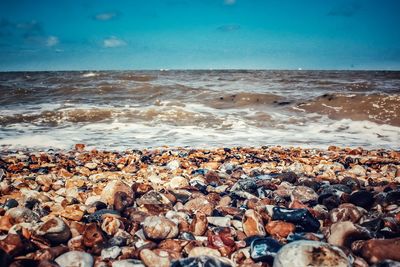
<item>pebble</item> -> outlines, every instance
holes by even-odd
[[[272,220],[280,220],[292,223],[294,224],[302,230],[312,232],[316,231],[320,228],[320,224],[318,220],[306,209],[291,209],[276,207],[274,207],[273,210]]]
[[[71,238],[72,234],[70,230],[70,228],[62,219],[58,218],[55,217],[48,220],[43,224],[40,226],[36,233],[40,236],[42,236],[53,244],[56,245],[63,243],[65,243]]]
[[[371,237],[368,230],[360,226],[354,224],[350,221],[339,222],[335,223],[330,226],[329,231],[327,238],[328,243],[338,246],[345,246],[350,247],[351,243],[357,240],[363,239],[367,239]]]
[[[400,179],[396,178],[400,153],[396,151],[330,148],[326,150],[276,147],[202,149],[162,148],[151,150],[128,150],[123,152],[89,151],[83,147],[73,151],[26,152],[10,153],[3,151],[0,163],[3,177],[0,183],[0,256],[5,266],[56,266],[54,259],[65,257],[68,248],[75,262],[81,255],[89,255],[90,266],[272,266],[282,251],[289,250],[292,243],[303,242],[302,249],[297,249],[299,259],[289,255],[290,263],[322,265],[329,266],[335,258],[339,266],[352,264],[357,267],[376,266],[393,266],[397,263],[398,239],[400,235]],[[314,257],[309,259],[306,247],[312,247]],[[317,246],[311,246],[304,242],[317,242]],[[343,251],[337,252],[335,245],[340,246]],[[342,257],[344,252],[348,255],[348,259]]]
[[[113,247],[106,248],[101,251],[101,257],[103,260],[112,259],[116,259],[122,251],[120,247],[116,246],[111,246]]]
[[[282,221],[270,221],[265,227],[266,231],[272,236],[278,238],[278,239],[285,238],[290,234],[294,232],[296,228],[294,224]]]
[[[243,217],[242,223],[243,227],[243,230],[247,237],[248,236],[253,236],[257,235],[258,236],[262,236],[266,235],[266,232],[264,228],[261,215],[254,210],[250,210],[252,209],[246,211]]]
[[[94,261],[93,257],[89,254],[84,252],[78,251],[71,251],[63,254],[55,259],[55,262],[62,267],[78,267],[76,266],[83,267],[92,267],[94,263]]]
[[[251,258],[256,261],[264,261],[269,262],[271,263],[276,255],[276,253],[280,250],[282,246],[279,242],[272,238],[268,237],[264,238],[258,238],[254,239],[251,243],[251,247],[250,254]]]
[[[391,239],[372,239],[365,241],[361,241],[355,242],[352,247],[353,251],[361,254],[363,258],[367,260],[370,263],[377,263],[381,261],[387,260],[400,261],[400,238],[395,238]]]
[[[174,238],[178,236],[179,232],[178,226],[175,223],[168,219],[164,217],[158,216],[149,216],[144,220],[143,225],[143,231],[146,237],[150,239],[157,240],[167,239],[170,238]]]
[[[313,201],[316,202],[318,198],[318,194],[311,188],[304,186],[298,186],[294,188],[291,193],[291,200],[294,201],[296,200],[302,202],[302,203],[313,202]]]
[[[221,254],[218,250],[206,247],[196,247],[192,249],[191,249],[188,255],[188,257],[208,256],[216,257],[220,257],[221,255]]]
[[[273,267],[285,267],[289,266],[294,267],[322,266],[326,267],[330,266],[335,267],[347,267],[351,266],[350,262],[346,255],[343,251],[336,247],[330,245],[326,243],[314,241],[295,241],[284,246],[280,249],[275,258],[273,265]]]

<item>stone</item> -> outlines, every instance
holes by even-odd
[[[214,205],[204,198],[195,198],[186,202],[184,206],[185,210],[186,210],[193,213],[194,214],[197,212],[201,212],[207,216],[209,216],[211,215],[214,208]]]
[[[70,220],[76,221],[80,221],[82,218],[84,214],[84,212],[79,208],[81,208],[80,205],[76,204],[72,205],[69,205],[64,208],[64,210],[62,210],[60,214],[61,216]]]
[[[84,165],[84,166],[90,170],[93,170],[97,168],[97,163],[91,162],[89,162]]]
[[[364,176],[366,175],[366,171],[362,166],[358,165],[354,165],[349,171],[348,169],[348,172],[353,174],[357,176]]]
[[[304,186],[296,186],[291,193],[291,200],[294,201],[296,200],[301,202],[304,203],[312,202],[316,202],[318,198],[318,195],[312,188]]]
[[[207,219],[208,223],[216,226],[223,227],[230,227],[231,225],[231,219],[228,217],[207,217]]]
[[[342,204],[338,207],[330,211],[329,216],[330,219],[332,223],[335,223],[341,221],[350,221],[354,223],[358,222],[363,215],[363,213],[361,209],[354,205],[350,203],[345,203],[343,204]]]
[[[353,192],[350,196],[348,202],[349,202],[355,205],[363,208],[369,210],[372,206],[374,202],[374,197],[373,193],[370,192],[365,190],[358,190],[360,191]]]
[[[121,260],[112,262],[112,267],[145,267],[145,266],[142,262],[142,261],[134,259],[127,259],[125,260]]]
[[[102,249],[101,253],[101,257],[103,260],[112,259],[116,259],[119,255],[121,252],[121,248],[117,246],[113,246],[111,247]]]
[[[72,251],[65,253],[55,259],[55,262],[61,266],[59,267],[78,267],[76,266],[83,267],[92,267],[94,263],[94,261],[93,257],[89,254],[84,252],[78,251]]]
[[[199,257],[193,257],[183,258],[172,262],[171,267],[192,267],[190,266],[197,267],[233,267],[233,263],[223,258],[219,258],[207,256],[201,256]]]
[[[165,255],[160,256],[155,253],[149,249],[144,249],[140,251],[140,258],[146,266],[168,267],[170,266],[170,262],[169,255],[165,253]]]
[[[110,205],[114,205],[115,199],[117,192],[121,192],[126,194],[127,197],[133,198],[133,190],[127,185],[124,182],[116,180],[112,180],[112,181],[108,183],[102,191],[101,196],[102,201]]]
[[[86,225],[83,235],[83,244],[88,247],[93,247],[103,242],[104,241],[104,237],[101,230],[100,229],[96,224],[92,223]]]
[[[266,230],[271,236],[279,238],[285,238],[290,234],[294,232],[296,228],[294,224],[288,222],[280,221],[270,221],[265,227]]]
[[[333,245],[350,247],[351,243],[357,240],[366,239],[371,238],[370,234],[368,230],[360,226],[354,224],[350,221],[343,221],[332,224],[329,228],[327,238],[328,243]]]
[[[386,239],[372,239],[365,241],[358,241],[353,244],[352,250],[360,254],[365,259],[370,263],[377,263],[381,261],[387,260],[400,261],[400,238]]]
[[[197,212],[194,217],[190,226],[191,231],[194,235],[198,236],[202,236],[206,232],[208,225],[208,223],[206,215],[201,212]]]
[[[69,227],[62,219],[55,217],[46,221],[45,223],[40,226],[36,233],[37,235],[42,236],[49,241],[54,245],[59,245],[57,244],[65,243],[70,239],[72,235]]]
[[[143,225],[143,231],[146,237],[153,240],[160,240],[170,238],[174,238],[178,236],[179,232],[178,226],[175,223],[168,219],[164,217],[158,216],[149,216],[144,220]]]
[[[320,224],[318,220],[306,209],[290,209],[278,207],[273,207],[272,212],[273,210],[272,219],[273,220],[280,220],[292,223],[296,225],[296,227],[303,231],[307,231],[312,232],[316,231],[320,228]]]
[[[275,258],[273,265],[273,267],[287,267],[285,266],[298,267],[321,266],[328,267],[330,266],[335,267],[347,267],[351,266],[350,262],[345,253],[340,249],[336,247],[330,245],[326,243],[315,241],[295,241],[284,246],[280,249]]]
[[[207,256],[220,257],[221,255],[221,254],[218,250],[206,247],[195,247],[190,250],[188,257],[192,257]]]
[[[174,176],[167,184],[167,186],[172,189],[183,188],[189,186],[189,183],[187,179],[181,176]]]
[[[23,223],[21,222],[29,223],[36,222],[40,220],[39,216],[31,210],[27,208],[23,207],[15,207],[8,210],[7,210],[5,214],[10,216],[16,223]]]
[[[276,253],[280,250],[282,246],[279,242],[274,239],[269,237],[264,237],[266,238],[256,238],[251,242],[251,246],[250,253],[251,258],[257,262],[260,261],[272,263],[273,260],[276,255]]]
[[[266,233],[263,224],[261,215],[257,212],[254,210],[250,209],[245,212],[245,213],[242,220],[243,230],[247,237],[248,236],[255,236],[253,235],[264,236]]]

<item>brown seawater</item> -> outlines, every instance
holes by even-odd
[[[4,148],[71,148],[74,143],[85,143],[89,146],[104,149],[151,148],[162,146],[210,147],[275,145],[317,147],[326,147],[332,144],[341,146],[400,149],[400,72],[352,71],[304,71],[212,70],[206,71],[110,71],[88,72],[0,72],[0,145]]]

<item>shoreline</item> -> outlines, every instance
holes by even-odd
[[[342,148],[331,146],[326,149],[315,149],[295,147],[223,148],[208,149],[168,148],[116,151],[89,150],[82,144],[76,144],[73,150],[27,151],[5,150],[0,153],[0,262],[36,266],[63,266],[67,262],[83,262],[88,266],[188,266],[195,263],[219,266],[284,266],[286,261],[306,260],[310,247],[325,250],[326,254],[318,255],[312,259],[328,266],[365,266],[382,263],[389,260],[400,261],[399,256],[391,252],[400,250],[400,151],[383,149]],[[292,253],[294,249],[299,253],[295,258]]]

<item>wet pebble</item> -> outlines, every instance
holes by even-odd
[[[350,262],[346,255],[343,251],[336,247],[330,245],[326,243],[314,241],[295,241],[284,246],[280,249],[275,258],[273,265],[275,267],[285,267],[289,266],[294,267],[322,266],[326,267],[330,266],[334,267],[346,267],[350,266]]]
[[[62,267],[78,267],[76,266],[83,267],[92,267],[94,263],[94,261],[93,257],[89,254],[84,252],[78,251],[72,251],[65,253],[55,259],[55,262],[61,266]]]
[[[256,261],[262,261],[269,262],[271,263],[276,255],[276,253],[280,250],[282,246],[279,242],[274,239],[269,237],[264,237],[266,238],[255,238],[251,243],[251,247],[250,254],[252,259]]]
[[[144,220],[143,225],[143,231],[146,237],[150,239],[157,240],[167,239],[170,238],[174,238],[179,234],[179,230],[177,225],[173,222],[172,221],[161,216],[149,216]]]
[[[318,230],[320,227],[320,222],[306,209],[290,209],[278,207],[274,207],[273,210],[272,220],[280,220],[292,223],[302,230],[307,231],[313,232]]]

